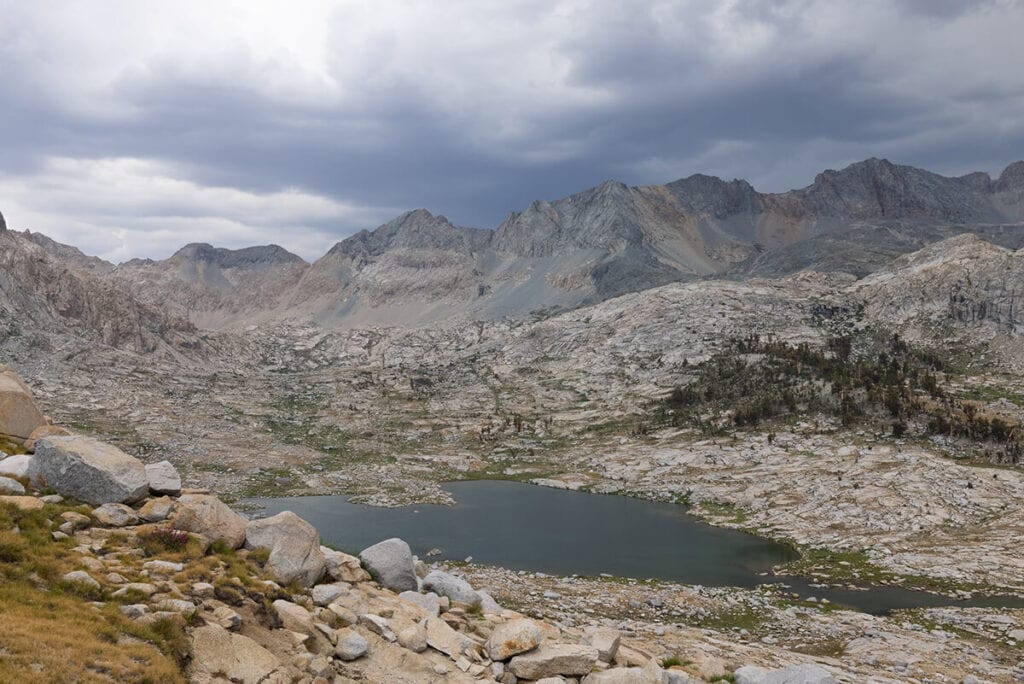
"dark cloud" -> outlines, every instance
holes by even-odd
[[[450,12],[465,12],[468,28],[459,34],[448,16],[404,19],[398,15],[357,32],[365,18],[324,13],[331,42],[321,58],[322,70],[294,67],[291,54],[242,43],[223,56],[187,39],[171,53],[147,57],[144,42],[124,49],[135,61],[102,60],[95,44],[68,44],[91,67],[76,81],[75,60],[51,45],[67,64],[55,66],[27,37],[45,38],[54,17],[11,8],[0,24],[0,58],[10,67],[0,71],[5,106],[0,113],[0,153],[5,189],[18,195],[9,219],[18,222],[18,210],[48,226],[79,220],[98,229],[111,219],[121,228],[136,211],[166,227],[173,218],[216,226],[218,198],[225,198],[233,228],[225,240],[255,241],[276,225],[283,237],[308,229],[325,243],[385,220],[398,211],[423,206],[465,225],[496,226],[506,213],[539,198],[556,199],[613,177],[634,184],[664,182],[699,171],[749,179],[766,191],[806,185],[818,171],[869,156],[884,156],[951,174],[977,169],[995,172],[1024,153],[1024,82],[1017,67],[1024,59],[1014,31],[1024,28],[1024,10],[1017,2],[673,2],[638,4],[594,1],[581,12],[578,5],[453,3]],[[83,189],[62,191],[71,173],[53,159],[92,160],[82,173],[148,173],[154,177],[103,198],[112,205],[100,213]],[[181,207],[184,187],[237,190]],[[266,198],[292,191],[293,213],[266,213]],[[146,256],[147,242],[122,239],[118,250]],[[116,172],[99,162],[120,159],[152,161],[152,165],[121,164]],[[132,236],[146,232],[142,221],[131,224]],[[502,21],[488,24],[488,10]]]

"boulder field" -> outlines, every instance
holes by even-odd
[[[54,520],[53,540],[73,540],[81,568],[64,574],[63,582],[118,604],[123,615],[145,624],[173,618],[186,627],[190,644],[185,673],[191,682],[291,683],[347,683],[361,681],[393,684],[435,682],[622,684],[685,684],[704,680],[683,665],[644,656],[621,644],[622,634],[613,629],[579,629],[534,618],[499,606],[489,595],[453,573],[427,567],[401,538],[385,539],[354,556],[322,546],[316,529],[291,511],[263,519],[248,520],[207,491],[183,488],[180,477],[170,462],[147,465],[109,443],[57,429],[30,444],[35,453],[0,458],[0,502],[31,510],[62,502],[84,502],[89,507],[64,511]],[[17,416],[0,416],[0,427],[9,437],[26,439],[45,422],[20,380],[5,367],[0,377],[4,409]],[[836,681],[829,671],[810,663],[778,671],[748,666],[735,672],[735,681],[750,684],[827,684]],[[196,549],[163,556],[160,549]]]

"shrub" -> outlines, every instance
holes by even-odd
[[[149,557],[166,551],[183,551],[187,545],[189,538],[188,533],[171,527],[161,527],[141,536],[140,541],[142,548]]]

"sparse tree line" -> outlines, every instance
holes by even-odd
[[[823,348],[805,343],[794,344],[755,335],[731,340],[725,349],[694,369],[694,379],[673,389],[668,396],[650,405],[647,417],[636,424],[634,432],[641,434],[658,427],[693,427],[708,435],[724,434],[734,428],[750,428],[775,419],[822,414],[837,417],[843,426],[882,425],[896,437],[942,435],[984,443],[987,455],[997,462],[1019,463],[1023,455],[1020,423],[986,412],[981,404],[952,396],[941,387],[948,369],[939,354],[911,346],[897,335],[886,336],[865,334],[831,337]]]

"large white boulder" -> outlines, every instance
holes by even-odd
[[[373,577],[384,587],[396,592],[418,590],[418,580],[415,573],[413,556],[410,548],[406,542],[398,538],[391,538],[378,543],[364,550],[359,554],[360,558]]]
[[[21,379],[14,370],[5,365],[0,364],[0,434],[6,435],[22,440],[28,439],[35,429],[46,424],[45,418],[36,405],[29,388]]]
[[[221,541],[233,549],[240,547],[245,540],[247,521],[214,496],[199,494],[188,494],[178,498],[172,522],[176,529],[203,535],[212,541]]]
[[[89,437],[77,435],[65,436],[51,436],[37,441],[34,454],[28,469],[28,476],[37,487],[48,487],[65,496],[71,496],[95,506],[107,503],[131,503],[141,500],[148,492],[149,484],[143,463],[114,446]]]
[[[320,539],[315,527],[289,510],[271,517],[250,521],[246,527],[245,547],[251,549],[266,549],[270,551],[266,566],[277,582],[288,584],[296,581],[307,587],[314,586],[325,574],[325,558],[320,549]]]

